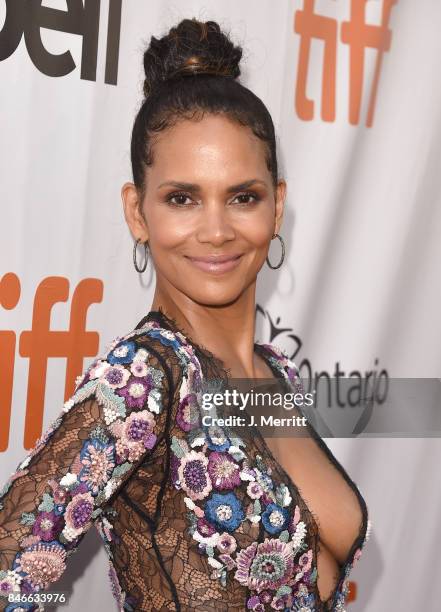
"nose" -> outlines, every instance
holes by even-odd
[[[202,208],[197,231],[197,239],[202,243],[208,242],[214,245],[220,245],[227,241],[234,239],[236,234],[229,214],[223,202],[213,201],[206,202]]]

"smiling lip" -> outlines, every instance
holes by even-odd
[[[199,257],[195,258],[186,256],[191,263],[203,271],[214,273],[223,273],[234,268],[239,264],[242,254],[236,255],[215,255],[204,257]]]

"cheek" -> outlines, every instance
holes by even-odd
[[[250,224],[247,229],[246,238],[248,242],[257,248],[265,248],[270,240],[272,235],[272,231],[270,223],[264,225],[257,225],[257,224],[253,226]]]
[[[179,214],[180,211],[175,212],[166,210],[151,212],[148,217],[149,223],[148,223],[150,238],[150,243],[155,250],[170,250],[179,246],[185,242],[194,230],[194,222],[190,223],[184,219],[184,215]]]
[[[246,239],[248,243],[258,248],[265,248],[271,239],[274,226],[274,215],[270,206],[265,205],[258,209],[247,215],[237,224],[238,230],[242,236]]]

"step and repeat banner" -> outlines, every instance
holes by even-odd
[[[282,234],[288,252],[280,270],[263,267],[258,280],[256,338],[280,345],[294,359],[304,377],[356,377],[385,382],[395,379],[437,379],[441,374],[440,274],[441,248],[441,80],[439,76],[441,5],[437,0],[241,0],[167,2],[163,0],[0,0],[0,204],[0,470],[2,484],[56,416],[73,390],[75,378],[114,337],[128,333],[149,310],[156,281],[150,263],[141,277],[132,264],[133,241],[124,220],[120,188],[130,177],[130,136],[133,120],[142,98],[143,53],[152,35],[161,36],[184,17],[217,21],[244,50],[241,81],[263,99],[272,114],[277,133],[280,173],[289,183]],[[351,575],[349,611],[438,610],[441,594],[439,558],[441,491],[437,474],[441,458],[441,441],[438,435],[369,435],[335,436],[330,429],[325,441],[359,487],[367,503],[372,526],[368,545]],[[58,588],[72,591],[66,610],[115,608],[108,582],[106,555],[93,528],[71,560]],[[272,242],[269,257],[273,263],[280,258],[279,242]],[[410,407],[417,422],[421,403],[416,393]],[[439,413],[439,403],[432,401],[433,414]]]

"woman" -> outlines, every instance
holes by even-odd
[[[270,115],[261,100],[237,81],[242,50],[233,44],[214,21],[183,20],[160,40],[153,37],[144,55],[145,99],[134,122],[131,147],[133,180],[122,187],[124,214],[135,241],[134,264],[139,272],[136,246],[143,242],[147,259],[154,261],[157,283],[151,310],[130,333],[115,339],[78,379],[74,395],[65,403],[62,413],[19,466],[2,491],[0,511],[0,589],[5,595],[15,592],[22,598],[6,603],[6,610],[39,609],[25,597],[46,590],[54,591],[68,559],[93,523],[98,528],[109,558],[111,587],[120,610],[240,611],[245,610],[342,610],[348,589],[348,575],[367,538],[367,509],[358,489],[309,424],[306,437],[264,440],[258,431],[241,440],[236,429],[204,422],[200,395],[210,380],[269,378],[299,390],[298,369],[276,345],[254,343],[256,276],[265,262],[272,266],[267,258],[270,241],[280,232],[287,184],[278,178],[274,129]]]

